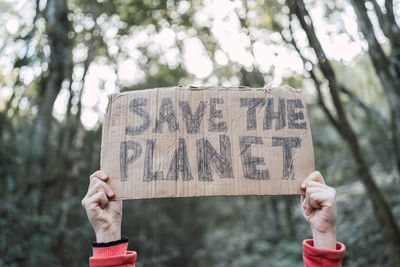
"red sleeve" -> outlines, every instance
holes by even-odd
[[[341,262],[345,252],[345,245],[339,242],[336,242],[336,250],[330,250],[324,249],[314,248],[313,244],[313,240],[309,239],[303,241],[303,259],[306,267],[341,267]]]
[[[135,267],[135,263],[137,256],[136,252],[131,251],[127,251],[128,242],[117,244],[117,245],[102,247],[93,247],[93,256],[89,258],[90,267]]]

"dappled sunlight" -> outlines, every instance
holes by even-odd
[[[90,253],[87,241],[93,239],[92,231],[80,203],[88,187],[88,175],[98,168],[102,151],[101,137],[110,95],[127,91],[176,86],[213,86],[262,88],[266,95],[273,86],[288,86],[301,90],[307,109],[314,147],[316,168],[322,173],[326,182],[336,188],[338,210],[337,239],[347,244],[344,266],[400,266],[399,198],[400,148],[400,0],[327,0],[321,1],[303,0],[199,0],[191,1],[169,0],[115,0],[2,0],[0,6],[0,183],[2,189],[0,211],[0,266],[84,266]],[[123,232],[133,238],[129,245],[140,253],[137,266],[266,266],[302,266],[301,240],[312,237],[295,197],[231,197],[124,201]],[[144,106],[155,100],[149,98],[147,103],[138,102],[136,107],[124,102],[134,121],[142,121]],[[249,114],[255,109],[260,112],[259,119],[267,115],[266,102],[261,98],[247,105]],[[153,151],[142,136],[136,136],[143,144],[143,157]],[[231,111],[233,104],[224,101],[228,115],[236,114],[243,106]],[[196,99],[190,99],[193,111],[190,118],[206,114],[195,110]],[[272,117],[291,112],[284,107],[278,112],[271,110]],[[153,138],[156,119],[152,118],[149,138]],[[263,158],[268,151],[254,149],[254,154]],[[173,116],[175,112],[164,114],[157,110],[159,116]],[[134,156],[124,154],[128,164]],[[124,116],[115,119],[131,123]],[[258,134],[255,128],[248,137]],[[206,110],[211,114],[209,101]],[[126,144],[126,151],[133,147]]]

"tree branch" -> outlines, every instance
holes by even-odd
[[[386,0],[385,3],[386,10],[386,14],[383,13],[381,8],[377,2],[376,0],[370,0],[372,3],[380,25],[383,32],[388,39],[389,39],[392,44],[393,49],[400,49],[400,28],[397,26],[393,12],[393,4],[391,0]]]
[[[400,232],[391,209],[374,180],[370,169],[354,131],[348,121],[340,100],[339,95],[340,86],[337,83],[333,69],[330,64],[314,31],[312,20],[308,13],[302,0],[291,0],[289,6],[291,13],[296,15],[301,25],[307,36],[310,45],[314,50],[317,56],[319,66],[323,74],[329,83],[329,88],[333,103],[338,115],[338,122],[341,130],[339,132],[342,137],[348,144],[353,157],[357,165],[357,171],[359,176],[367,190],[374,210],[376,214],[376,218],[382,228],[382,234],[388,242],[388,248],[390,252],[390,256],[393,266],[398,266],[400,263]],[[352,0],[353,2],[359,0]]]
[[[322,94],[320,81],[317,78],[313,70],[315,68],[314,64],[303,56],[296,42],[293,37],[292,21],[291,16],[289,16],[289,30],[292,37],[289,41],[280,31],[280,34],[284,41],[292,45],[302,60],[304,69],[307,70],[306,65],[307,63],[311,65],[311,70],[307,71],[312,79],[317,90],[318,96],[318,102],[321,107],[331,123],[338,130],[336,131],[341,131],[341,128],[340,128],[338,123],[333,115],[326,105]]]

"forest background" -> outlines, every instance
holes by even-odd
[[[87,266],[91,250],[88,241],[95,238],[80,202],[87,189],[89,175],[99,168],[102,121],[107,103],[107,93],[179,85],[206,85],[263,87],[269,84],[290,86],[302,89],[307,101],[315,149],[316,168],[323,174],[328,184],[338,189],[338,240],[347,245],[344,266],[400,266],[400,35],[400,0],[306,0],[242,0],[189,1],[135,0],[96,1],[88,0],[2,0],[0,7],[0,266]],[[302,266],[301,240],[312,236],[300,213],[298,196],[272,197],[222,197],[125,201],[122,233],[130,237],[129,249],[138,251],[138,266]]]

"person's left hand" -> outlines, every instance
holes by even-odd
[[[114,200],[112,199],[115,195],[112,189],[105,181],[109,178],[103,171],[97,171],[90,176],[90,184],[86,195],[82,201],[82,205],[85,209],[89,220],[96,234],[96,241],[99,243],[104,243],[114,241],[121,239],[122,200]]]
[[[314,247],[317,247],[327,249],[336,249],[336,193],[335,189],[326,185],[322,175],[318,172],[314,172],[308,176],[306,180],[302,183],[301,188],[305,191],[301,196],[301,203],[303,215],[310,226],[313,234],[314,243]]]

